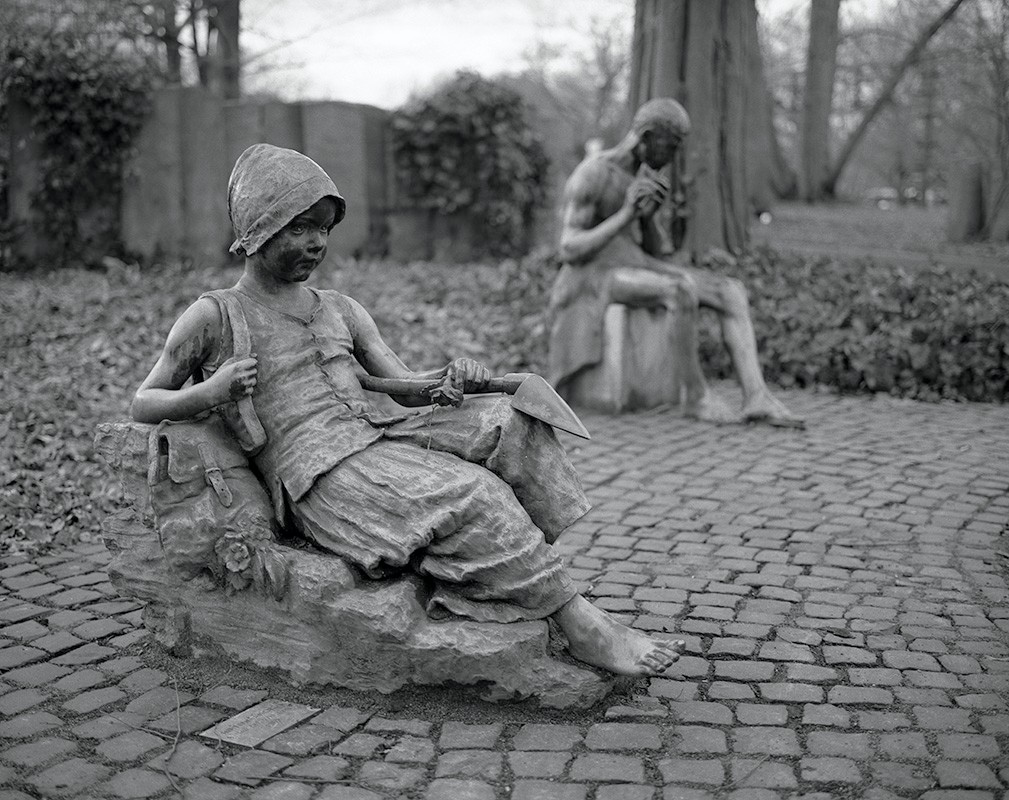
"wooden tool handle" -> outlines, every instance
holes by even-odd
[[[410,396],[428,396],[431,391],[439,387],[448,378],[443,378],[435,380],[413,378],[409,379],[381,378],[369,375],[361,375],[360,379],[362,387],[367,390],[393,395]],[[510,373],[503,376],[492,378],[486,387],[482,388],[479,393],[501,392],[513,395],[529,375],[521,373]]]
[[[529,375],[525,373],[510,373],[503,376],[491,378],[487,386],[480,391],[485,392],[502,392],[508,394],[514,394]]]
[[[440,385],[441,380],[381,378],[369,375],[360,375],[360,382],[363,388],[367,390],[393,395],[409,396],[426,395],[433,389]]]

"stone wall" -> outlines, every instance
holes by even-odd
[[[188,257],[203,265],[224,262],[233,237],[227,211],[227,181],[236,158],[248,146],[261,141],[298,150],[316,160],[332,176],[347,201],[347,216],[330,238],[330,258],[346,256],[461,262],[476,259],[481,243],[480,232],[464,213],[442,218],[397,203],[388,127],[390,112],[373,106],[333,101],[290,103],[256,100],[224,101],[202,87],[166,87],[153,93],[151,114],[136,143],[136,154],[125,172],[120,218],[120,235],[127,251],[145,258]],[[575,134],[561,119],[535,114],[533,122],[551,157],[547,206],[538,213],[528,237],[530,247],[555,243],[560,187],[578,158],[573,145]],[[7,190],[9,218],[26,222],[31,217],[31,199],[38,182],[40,152],[27,109],[12,102],[9,110],[11,158]],[[17,251],[29,260],[42,250],[40,236],[27,224],[19,235]]]
[[[227,213],[227,183],[234,161],[247,146],[261,141],[296,149],[310,156],[332,175],[348,203],[347,215],[330,241],[330,251],[338,255],[359,255],[369,250],[371,233],[388,206],[384,130],[387,113],[378,108],[342,102],[289,103],[244,101],[224,102],[200,87],[160,89],[155,95],[153,112],[140,137],[137,154],[124,184],[122,231],[127,248],[148,257],[160,254],[189,256],[202,261],[222,260],[233,237]]]

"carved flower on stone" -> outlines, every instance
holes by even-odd
[[[242,533],[230,532],[219,539],[215,546],[215,551],[220,561],[230,573],[242,573],[249,567],[252,557],[252,552]]]
[[[243,573],[229,572],[225,572],[225,583],[226,591],[229,595],[235,591],[245,590],[251,582],[251,579]]]
[[[253,520],[246,520],[240,529],[232,529],[219,538],[215,545],[215,551],[219,566],[213,571],[220,576],[228,593],[247,588],[252,581],[252,565],[255,554],[260,545],[271,540],[272,536],[268,527],[258,524],[251,524]]]

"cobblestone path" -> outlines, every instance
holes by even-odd
[[[638,683],[591,711],[565,715],[517,706],[462,703],[446,689],[378,699],[332,690],[295,691],[259,671],[215,665],[196,674],[146,640],[137,603],[119,598],[103,570],[108,558],[100,544],[81,545],[29,561],[8,558],[0,573],[0,800],[28,797],[373,800],[395,797],[441,800],[664,800],[808,798],[925,798],[929,800],[1005,800],[1009,779],[1009,407],[933,405],[796,392],[786,400],[811,420],[806,433],[755,427],[716,428],[660,412],[585,420],[596,439],[570,444],[596,507],[559,542],[576,576],[593,600],[641,629],[678,632],[687,642],[687,654],[665,677]],[[305,719],[251,748],[215,742],[196,733],[266,701],[297,702]]]

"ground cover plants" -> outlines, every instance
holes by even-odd
[[[784,255],[760,248],[735,264],[716,267],[743,280],[750,294],[759,348],[767,379],[782,386],[828,386],[846,393],[880,392],[927,401],[944,399],[995,402],[1009,401],[1009,284],[985,275],[943,268],[905,269],[870,260]],[[728,364],[708,339],[705,348],[712,359],[721,358],[720,374],[727,375]]]
[[[204,290],[233,284],[240,274],[238,267],[197,270],[182,264],[156,265],[143,270],[109,261],[106,270],[39,271],[29,275],[0,274],[0,551],[97,537],[101,518],[121,507],[121,493],[109,470],[93,458],[92,439],[98,422],[127,418],[131,395],[156,358],[168,329],[187,304]],[[847,392],[883,392],[925,400],[1009,401],[1009,285],[966,273],[937,270],[906,272],[881,263],[779,255],[759,249],[734,264],[715,267],[742,279],[749,288],[762,359],[769,380],[779,385],[838,389]],[[370,309],[389,343],[414,368],[438,366],[456,354],[484,359],[495,372],[544,371],[546,360],[546,302],[558,264],[553,254],[543,253],[522,260],[480,265],[350,263],[318,275],[317,286],[343,289]],[[705,313],[702,346],[707,373],[728,378],[729,364],[717,340],[714,316]]]

